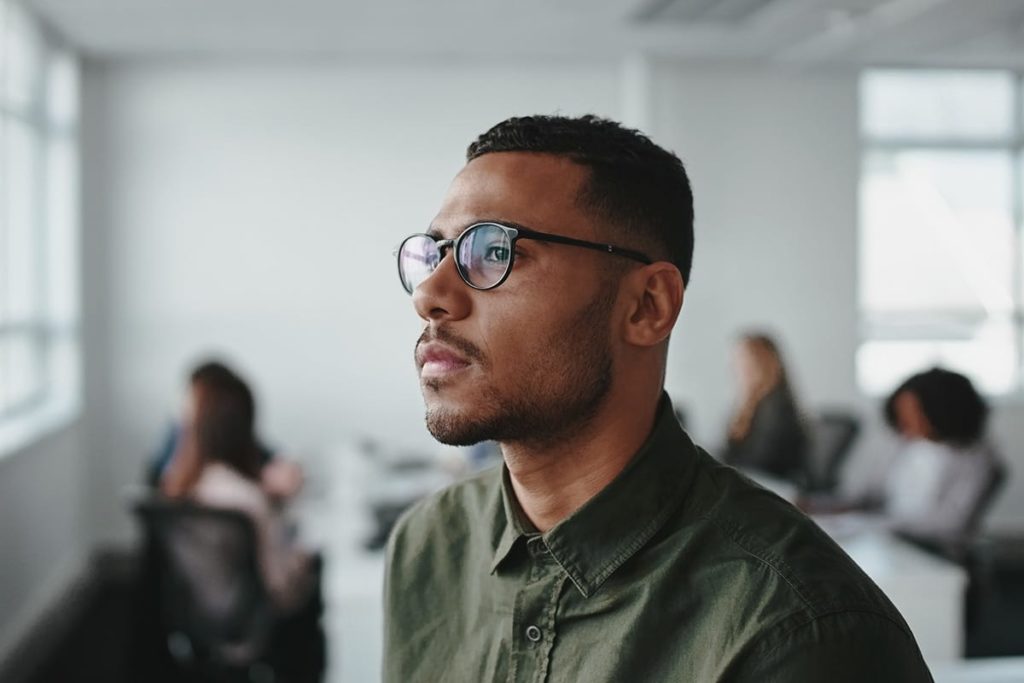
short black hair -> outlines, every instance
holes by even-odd
[[[590,170],[590,177],[579,197],[580,203],[599,217],[622,229],[624,234],[655,250],[656,260],[668,260],[678,268],[685,284],[689,283],[694,243],[692,190],[683,164],[676,155],[658,146],[642,133],[610,120],[591,115],[576,118],[538,115],[508,118],[479,136],[467,149],[467,162],[486,154],[498,152],[534,152],[566,157]]]
[[[937,367],[911,376],[892,392],[884,405],[884,416],[891,429],[899,431],[895,408],[896,397],[905,392],[911,392],[919,401],[923,412],[931,426],[936,440],[961,445],[969,445],[979,440],[984,434],[990,407],[967,377],[956,372]]]

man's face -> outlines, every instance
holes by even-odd
[[[551,444],[581,428],[595,415],[610,387],[612,372],[610,313],[617,290],[606,255],[591,250],[524,239],[517,242],[514,268],[505,283],[490,291],[474,291],[459,278],[450,250],[436,271],[413,292],[414,307],[426,325],[415,352],[427,413],[427,427],[440,442],[463,446],[487,439]],[[589,172],[569,160],[549,155],[521,153],[491,153],[471,161],[455,178],[431,227],[432,235],[454,239],[472,224],[485,221],[512,222],[534,230],[590,240],[598,239],[592,219],[576,203],[577,194]]]

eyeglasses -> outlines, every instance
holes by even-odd
[[[453,249],[457,271],[466,284],[477,290],[488,290],[496,288],[506,280],[514,264],[516,242],[521,238],[587,248],[632,259],[648,265],[654,262],[643,253],[606,244],[592,242],[489,222],[471,225],[454,239],[439,239],[427,234],[414,234],[404,240],[396,251],[399,275],[404,288],[410,294],[438,268],[447,250]]]

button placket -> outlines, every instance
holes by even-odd
[[[562,594],[570,584],[567,576],[563,574],[560,578],[555,581],[548,594],[547,606],[543,616],[543,630],[539,629],[542,641],[537,643],[538,669],[538,681],[547,681],[550,672],[551,660],[551,654],[556,634],[556,626],[559,603]]]
[[[547,547],[538,539],[532,545],[528,545],[529,567],[527,574],[527,583],[517,597],[513,625],[516,643],[513,647],[509,681],[547,681],[550,651],[554,638],[555,619],[554,614],[557,609],[558,597],[564,585],[565,577]]]

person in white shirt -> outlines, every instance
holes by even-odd
[[[885,405],[886,420],[905,442],[890,469],[882,491],[883,509],[892,527],[898,530],[929,537],[960,537],[976,531],[980,510],[995,478],[1000,476],[1005,465],[985,436],[989,408],[967,377],[940,367],[911,376],[891,394]]]
[[[884,412],[887,423],[900,436],[901,445],[882,477],[864,493],[845,498],[813,496],[799,500],[798,505],[807,512],[821,514],[867,511],[881,513],[862,520],[925,540],[960,542],[969,539],[978,529],[982,514],[997,483],[1005,474],[1005,464],[985,436],[989,407],[968,378],[961,374],[940,368],[934,368],[910,377],[894,390],[885,403]]]

